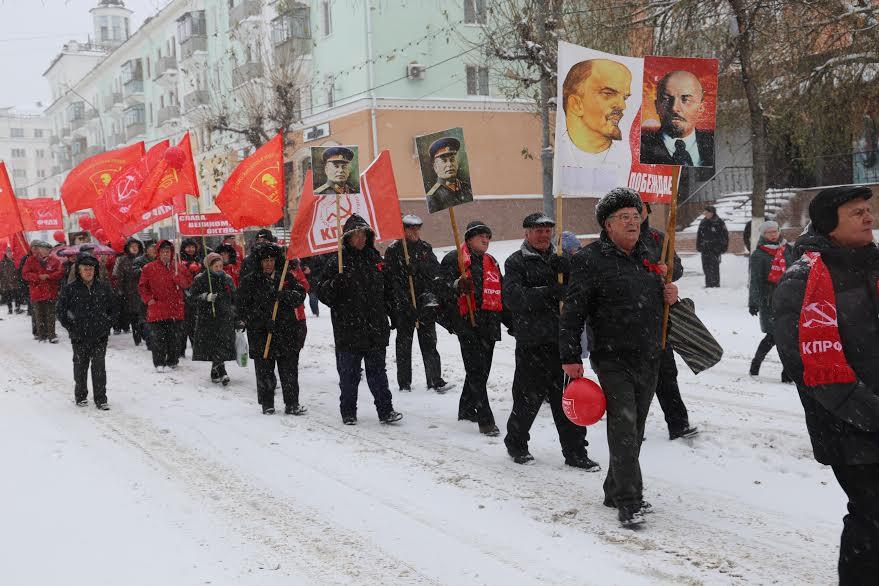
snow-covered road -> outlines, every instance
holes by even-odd
[[[392,342],[387,359],[396,408],[406,416],[398,426],[379,425],[365,381],[361,386],[358,427],[341,426],[329,311],[311,319],[300,371],[303,403],[311,409],[305,417],[263,416],[257,404],[252,368],[228,367],[233,382],[227,389],[210,384],[207,364],[184,360],[176,373],[155,374],[147,351],[134,348],[129,336],[112,336],[107,358],[111,412],[74,408],[69,342],[53,346],[32,341],[28,316],[5,316],[0,325],[0,583],[5,585],[388,584],[832,584],[845,499],[828,470],[813,462],[796,389],[779,383],[780,365],[773,351],[757,381],[747,375],[747,367],[760,336],[758,321],[746,311],[746,259],[727,256],[722,263],[723,289],[703,290],[698,257],[685,258],[686,274],[680,285],[727,351],[722,364],[696,378],[681,364],[681,389],[693,423],[703,430],[695,439],[669,442],[659,406],[654,402],[642,455],[647,497],[656,511],[641,531],[619,529],[614,511],[602,506],[602,476],[564,467],[548,407],[542,410],[532,432],[533,465],[518,466],[508,459],[501,439],[479,436],[475,424],[455,421],[463,369],[455,338],[439,332],[445,377],[459,386],[444,397],[425,391],[419,352],[414,350],[414,392],[396,393]],[[512,405],[513,340],[506,336],[496,349],[489,394],[498,423],[503,427]],[[603,421],[589,430],[590,455],[605,467],[608,459]],[[518,244],[499,242],[491,246],[501,262]]]

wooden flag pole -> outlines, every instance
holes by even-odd
[[[665,263],[667,268],[665,278],[665,283],[671,283],[674,271],[675,243],[676,230],[677,196],[677,188],[673,192],[669,212],[669,217],[663,247],[665,254],[661,259]],[[667,334],[670,305],[666,303],[664,305],[662,325],[662,349],[666,349]]]
[[[412,306],[416,313],[416,321],[415,326],[417,330],[420,324],[417,315],[418,308],[417,307],[415,291],[413,279],[411,272],[407,269],[407,274],[409,287],[410,297]],[[405,231],[405,225],[402,241],[405,262],[408,269],[411,268],[411,264],[410,259]]]
[[[560,195],[556,195],[556,215],[557,221],[556,225],[557,235],[557,248],[556,252],[558,256],[562,256],[563,252],[562,247],[563,215],[563,199]],[[558,284],[562,285],[564,281],[563,273],[559,272],[557,275]],[[559,302],[559,308],[560,314],[563,309],[564,303],[561,299]]]
[[[461,253],[461,245],[459,233],[457,226],[453,207],[448,208],[450,221],[455,242],[459,272],[461,277],[465,276],[464,262]],[[475,327],[473,295],[466,295],[470,323],[472,327]]]
[[[336,208],[337,230],[337,251],[338,269],[338,273],[343,273],[342,241],[342,231],[340,214],[341,216],[340,198],[339,194],[336,194]]]
[[[274,326],[278,311],[279,305],[279,300],[278,296],[282,290],[285,282],[286,276],[289,266],[289,259],[287,259],[285,254],[285,261],[278,286],[276,298],[273,309],[271,321],[272,325]],[[269,350],[272,339],[273,329],[268,332],[268,334],[263,354],[263,360],[268,359]]]

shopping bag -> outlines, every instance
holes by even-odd
[[[248,363],[249,353],[249,347],[246,332],[244,331],[237,331],[236,334],[235,344],[236,354],[236,361],[241,368],[246,367]]]
[[[695,375],[717,364],[722,359],[723,351],[721,346],[708,330],[696,314],[693,300],[686,298],[670,306],[667,341],[684,361]]]

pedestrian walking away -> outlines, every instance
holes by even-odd
[[[867,186],[840,186],[820,191],[809,205],[810,228],[795,243],[795,255],[803,255],[783,275],[772,299],[775,338],[784,368],[797,385],[815,458],[819,463],[830,466],[848,500],[848,513],[844,516],[838,563],[839,585],[844,586],[875,584],[879,571],[879,397],[879,270],[879,252],[873,238],[874,217],[870,203],[873,191]]]

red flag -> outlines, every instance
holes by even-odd
[[[0,238],[0,256],[6,253],[7,249],[11,248],[11,256],[16,267],[19,266],[20,259],[27,254],[29,250],[29,246],[22,232],[20,232]]]
[[[13,189],[8,176],[5,163],[0,162],[0,237],[11,235],[24,230],[23,224],[21,220]]]
[[[144,154],[144,146],[143,141],[123,148],[99,154],[89,158],[84,161],[69,173],[61,187],[61,196],[68,213],[92,207],[95,200],[104,190],[114,177],[131,164],[136,163]]]
[[[164,151],[161,158],[157,160],[155,166],[151,166],[149,175],[145,180],[138,196],[132,206],[133,214],[139,214],[144,211],[151,210],[162,204],[172,200],[176,209],[181,208],[185,212],[186,204],[186,195],[199,196],[199,189],[192,152],[189,132],[187,132],[176,147],[171,147]]]
[[[253,154],[242,161],[232,173],[215,200],[216,204],[235,228],[240,229],[250,226],[264,226],[274,224],[283,216],[283,205],[285,189],[283,163],[283,136],[280,132],[277,136],[262,146]]]
[[[108,234],[111,239],[129,235],[124,232],[125,225],[132,221],[133,204],[152,169],[159,164],[163,154],[170,143],[166,140],[151,147],[147,153],[135,162],[129,165],[114,177],[92,204],[95,217]]]
[[[288,258],[302,258],[335,251],[337,246],[337,226],[344,223],[352,213],[356,213],[365,219],[373,229],[376,242],[401,238],[403,234],[398,195],[389,153],[386,149],[360,176],[361,193],[339,195],[339,221],[336,217],[336,195],[315,196],[313,192],[311,170],[307,174],[291,232],[291,240],[287,253]]]
[[[64,230],[61,202],[52,198],[35,198],[31,199],[16,199],[21,221],[25,231],[54,230]]]

